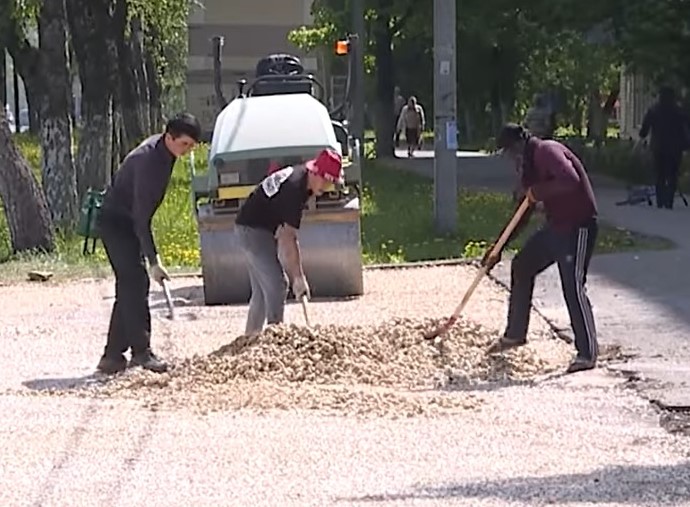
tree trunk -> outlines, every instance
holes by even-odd
[[[122,120],[121,147],[123,151],[128,151],[136,146],[144,135],[144,126],[142,121],[143,111],[138,85],[138,71],[143,71],[143,64],[140,64],[141,68],[137,70],[137,62],[135,62],[133,47],[133,40],[137,36],[134,32],[134,24],[132,23],[129,37],[125,34],[128,23],[127,0],[117,0],[114,20],[117,27],[116,31],[118,59],[117,58],[119,84],[117,106],[115,110],[121,111]]]
[[[596,146],[600,146],[606,138],[607,133],[608,123],[619,95],[619,89],[614,89],[608,94],[603,106],[600,102],[600,95],[599,90],[592,90],[589,95],[588,110],[587,139],[594,140]]]
[[[129,41],[129,46],[131,50],[134,73],[136,78],[135,85],[137,93],[138,105],[138,112],[142,126],[143,131],[141,136],[137,141],[139,142],[144,137],[151,133],[150,106],[150,98],[144,49],[144,31],[140,19],[136,18],[131,21],[130,26],[131,33]]]
[[[49,252],[53,251],[55,246],[48,207],[35,176],[12,140],[4,109],[3,107],[0,111],[0,196],[9,228],[12,251],[16,253],[34,250]]]
[[[156,68],[152,51],[145,46],[145,59],[146,77],[149,95],[149,113],[150,133],[159,132],[162,128],[163,119],[162,108],[162,92],[161,77]]]
[[[29,126],[29,131],[33,134],[37,134],[40,123],[39,114],[40,94],[40,86],[41,82],[39,54],[37,49],[31,46],[27,39],[22,39],[20,34],[12,29],[8,38],[8,43],[7,48],[12,58],[14,67],[24,86],[28,110]],[[19,117],[14,120],[19,124]]]
[[[68,19],[82,86],[82,126],[77,157],[77,171],[78,193],[80,201],[89,188],[102,189],[109,183],[112,166],[112,154],[113,120],[112,111],[114,94],[117,84],[117,66],[116,29],[112,14],[114,7],[114,0],[67,0]]]
[[[43,3],[39,16],[40,62],[41,83],[40,94],[40,114],[41,120],[40,131],[43,160],[43,187],[54,225],[65,231],[72,230],[77,220],[78,211],[76,174],[71,150],[72,130],[70,115],[70,101],[71,91],[66,42],[66,16],[64,0],[51,0]]]
[[[392,48],[392,32],[390,26],[390,18],[380,13],[374,24],[376,75],[376,149],[377,157],[394,157],[394,106],[393,102],[394,88],[394,66]]]
[[[41,87],[41,83],[32,80],[24,82],[27,102],[29,125],[29,132],[33,135],[39,135],[40,131],[41,118],[40,117],[40,105],[42,101],[39,90]]]
[[[0,101],[0,105],[4,108],[7,103],[7,93],[6,58],[6,52],[4,46],[0,45]]]
[[[112,122],[112,139],[111,158],[109,179],[111,182],[115,172],[119,166],[122,160],[127,154],[123,148],[123,137],[124,133],[123,120],[123,116],[120,111],[122,110],[114,104]]]
[[[67,49],[69,73],[69,98],[70,116],[73,129],[77,129],[79,125],[78,105],[74,91],[74,86],[79,78],[77,64],[71,39],[69,36],[69,30],[67,30],[68,34],[68,40]]]

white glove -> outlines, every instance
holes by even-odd
[[[162,264],[159,256],[156,257],[156,262],[150,266],[149,272],[150,274],[150,278],[157,282],[158,284],[162,285],[164,280],[170,280],[170,276]]]
[[[298,300],[305,296],[308,300],[310,297],[310,289],[307,282],[306,277],[302,276],[297,278],[293,281],[293,285],[292,287],[293,293]]]

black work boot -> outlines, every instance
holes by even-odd
[[[156,373],[165,373],[168,369],[168,364],[156,357],[156,355],[150,350],[148,350],[140,353],[133,354],[132,358],[130,361],[130,366],[140,366],[143,368]]]
[[[566,371],[567,374],[583,371],[591,370],[595,368],[597,363],[595,359],[589,359],[578,356],[573,360],[567,368]]]
[[[123,371],[127,368],[127,361],[124,355],[120,354],[121,355],[109,356],[104,354],[101,358],[97,366],[97,371],[107,374],[114,374],[119,373]]]
[[[526,345],[527,342],[525,338],[520,339],[512,338],[503,335],[500,339],[495,342],[488,348],[487,353],[490,354],[495,354]]]

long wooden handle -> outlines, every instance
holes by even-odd
[[[525,197],[511,219],[505,227],[503,231],[491,248],[491,255],[498,254],[503,248],[520,221],[530,206],[529,198]],[[456,320],[462,312],[482,278],[485,276],[488,270],[484,265],[477,274],[474,280],[466,292],[462,300],[453,314],[452,319]]]
[[[513,232],[527,211],[530,207],[530,203],[528,198],[526,195],[511,219],[505,227],[501,234],[491,248],[491,254],[494,255],[499,253],[505,245]]]

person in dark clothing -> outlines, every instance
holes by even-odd
[[[192,115],[183,113],[170,120],[167,124],[164,133],[151,136],[127,155],[106,192],[97,223],[100,236],[115,276],[115,301],[113,306],[105,349],[96,369],[102,372],[112,374],[127,369],[127,361],[124,355],[131,348],[131,366],[140,366],[151,371],[162,372],[167,371],[167,364],[156,356],[151,349],[151,324],[148,300],[150,279],[162,284],[169,276],[161,261],[151,230],[151,221],[165,195],[176,159],[186,154],[199,142],[201,131],[199,123]],[[147,273],[146,260],[150,266]]]
[[[512,261],[511,268],[511,289],[506,331],[500,340],[491,347],[490,352],[498,352],[526,344],[535,277],[554,263],[558,264],[562,288],[575,338],[577,354],[567,369],[568,373],[595,368],[598,354],[598,343],[592,309],[585,287],[588,268],[598,234],[597,207],[592,187],[581,161],[565,146],[557,141],[537,139],[519,125],[509,124],[502,129],[498,139],[498,147],[514,160],[522,159],[522,187],[531,203],[530,209],[509,239],[514,239],[526,225],[537,203],[542,203],[547,223],[530,237]],[[482,260],[482,265],[491,269],[500,261],[501,253],[492,256],[489,251]]]
[[[687,149],[690,142],[690,119],[677,103],[674,90],[669,87],[661,87],[659,94],[659,100],[645,113],[639,134],[641,140],[645,140],[651,132],[651,141],[650,146],[653,157],[656,182],[656,202],[658,208],[672,209],[677,189],[679,173],[683,152]]]

